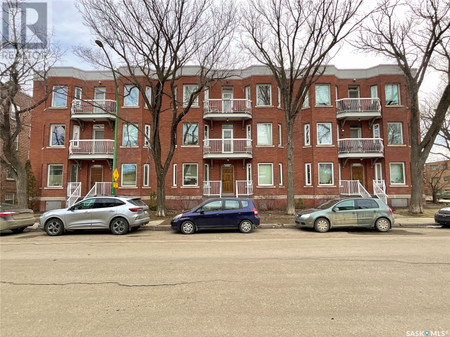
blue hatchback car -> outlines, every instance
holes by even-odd
[[[201,229],[233,228],[237,228],[244,233],[249,233],[256,227],[260,225],[260,221],[256,207],[250,199],[230,198],[210,199],[189,211],[175,216],[171,222],[171,228],[186,234],[191,234]]]

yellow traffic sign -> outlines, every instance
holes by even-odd
[[[114,182],[113,184],[113,188],[118,188],[118,182]]]
[[[115,181],[117,181],[119,177],[119,173],[117,169],[117,167],[113,173],[113,177]]]

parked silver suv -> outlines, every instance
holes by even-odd
[[[128,197],[101,196],[85,199],[68,208],[64,209],[52,210],[44,213],[39,219],[39,228],[46,231],[47,235],[54,236],[63,234],[65,230],[90,229],[109,229],[114,234],[121,235],[148,223],[150,219],[148,211],[148,207],[140,198]]]

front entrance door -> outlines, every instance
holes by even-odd
[[[364,186],[364,170],[362,165],[352,165],[351,170],[352,176],[352,180],[359,180],[362,185]]]
[[[92,188],[96,182],[102,182],[103,180],[103,167],[101,166],[92,166],[90,172],[90,188]]]
[[[231,166],[223,166],[222,169],[222,193],[225,194],[233,194],[233,167]]]

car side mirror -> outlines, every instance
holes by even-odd
[[[200,213],[202,215],[206,212],[203,210],[201,210]]]
[[[333,207],[333,212],[338,212],[339,211],[339,207],[335,207],[334,209]]]

